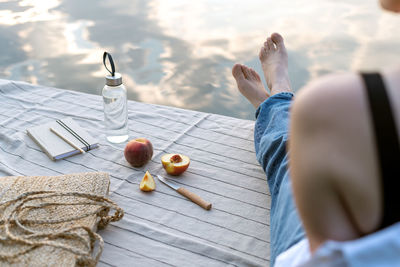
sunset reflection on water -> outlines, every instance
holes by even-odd
[[[298,90],[312,79],[331,72],[376,68],[395,64],[400,51],[400,41],[397,37],[399,18],[380,10],[376,0],[356,0],[348,1],[318,0],[247,1],[227,0],[213,1],[153,0],[105,0],[66,1],[48,0],[26,0],[22,1],[0,1],[0,78],[24,81],[96,94],[100,94],[105,73],[101,60],[103,51],[111,52],[116,62],[118,71],[122,73],[129,99],[197,110],[250,119],[254,119],[254,109],[240,94],[231,75],[231,68],[235,62],[247,64],[261,73],[261,67],[258,61],[258,51],[268,34],[277,31],[284,35],[289,54],[290,76],[294,89]]]

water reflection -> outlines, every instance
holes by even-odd
[[[101,64],[101,57],[104,50],[111,52],[117,63],[117,68],[123,75],[130,99],[205,111],[243,118],[253,119],[253,108],[238,92],[229,70],[235,62],[241,62],[251,66],[261,73],[257,53],[267,34],[277,30],[284,35],[288,46],[292,84],[297,90],[311,79],[330,72],[373,68],[394,64],[400,51],[399,40],[394,37],[400,22],[397,17],[380,11],[375,0],[331,1],[310,0],[254,1],[223,0],[219,1],[147,0],[87,0],[83,2],[76,0],[51,0],[0,1],[0,48],[4,51],[0,55],[0,77],[37,83],[96,94],[100,93],[103,83],[104,71]]]

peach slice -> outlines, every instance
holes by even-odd
[[[186,156],[181,154],[166,154],[161,157],[161,161],[164,168],[168,174],[173,175],[179,175],[183,173],[188,167],[190,163],[190,159]]]
[[[155,182],[153,178],[149,172],[147,170],[140,184],[140,190],[145,191],[151,191],[155,190]]]

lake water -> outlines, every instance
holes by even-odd
[[[254,109],[238,92],[230,70],[235,62],[247,64],[262,73],[258,58],[258,52],[267,35],[275,31],[280,32],[285,38],[289,54],[290,76],[294,89],[298,90],[312,79],[330,72],[371,69],[396,64],[400,53],[400,17],[381,11],[376,0],[273,0],[246,1],[228,0],[209,0],[195,1],[173,0],[30,0],[14,1],[0,0],[0,78],[19,80],[94,94],[100,94],[106,72],[101,63],[103,51],[108,51],[113,55],[118,71],[122,73],[129,99],[221,114],[241,118],[254,119]]]

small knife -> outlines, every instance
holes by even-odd
[[[172,181],[170,181],[163,177],[159,175],[157,175],[157,178],[162,182],[168,186],[175,190],[179,193],[192,201],[203,208],[207,210],[210,210],[212,206],[212,204],[204,200],[199,196],[180,186],[174,182]]]

